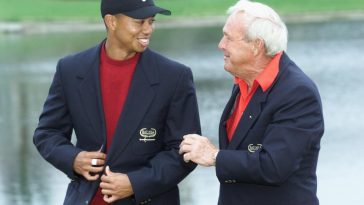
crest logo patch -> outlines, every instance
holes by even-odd
[[[256,152],[258,150],[262,147],[262,144],[258,144],[254,145],[255,144],[249,144],[248,147],[248,151],[252,153]]]
[[[142,128],[139,133],[140,135],[140,136],[139,140],[145,142],[151,141],[155,141],[156,140],[155,136],[157,135],[157,132],[155,128]]]

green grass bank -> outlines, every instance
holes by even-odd
[[[100,12],[99,10],[100,0],[0,0],[0,21],[11,21],[15,22],[28,21],[65,21],[76,20],[93,22],[100,21]],[[297,0],[263,0],[259,2],[268,4],[275,9],[281,14],[287,15],[292,14],[326,12],[334,13],[338,11],[343,12],[360,11],[364,11],[364,0],[307,0],[303,1]],[[221,16],[225,15],[227,8],[235,3],[237,0],[155,0],[156,4],[171,10],[173,14],[172,18],[194,17],[205,16]],[[162,20],[166,17],[160,17]]]

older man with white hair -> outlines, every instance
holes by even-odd
[[[219,148],[215,147],[208,138],[195,134],[186,135],[180,146],[180,152],[186,162],[192,161],[203,166],[216,166],[216,174],[220,182],[219,205],[315,205],[319,204],[316,194],[317,186],[316,169],[320,145],[320,141],[324,131],[324,125],[321,102],[318,90],[315,85],[293,61],[289,58],[285,52],[287,45],[287,28],[278,15],[272,8],[260,3],[240,0],[228,10],[229,16],[223,29],[223,36],[218,46],[224,52],[224,69],[233,75],[235,84],[233,88],[232,95],[222,114],[219,127]]]

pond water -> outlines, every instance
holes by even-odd
[[[322,205],[364,204],[363,190],[364,176],[364,161],[361,156],[364,142],[362,131],[364,124],[364,84],[360,81],[364,80],[364,21],[337,21],[333,22],[290,24],[288,26],[290,36],[289,41],[288,54],[318,85],[323,102],[326,130],[323,138],[318,167],[318,195]],[[0,204],[15,204],[39,205],[62,204],[68,179],[39,156],[32,142],[32,135],[55,69],[56,62],[62,56],[85,49],[92,46],[104,38],[104,32],[72,32],[68,33],[35,34],[23,35],[18,34],[0,35],[0,164]],[[197,90],[203,133],[217,144],[218,126],[220,115],[230,94],[233,78],[223,70],[223,55],[216,47],[221,37],[221,25],[217,27],[158,29],[153,36],[151,48],[192,68]],[[216,205],[218,194],[218,184],[214,168],[199,167],[180,184],[182,205]]]

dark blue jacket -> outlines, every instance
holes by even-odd
[[[113,203],[118,205],[147,204],[170,205],[179,204],[179,193],[177,184],[195,168],[195,164],[186,164],[178,153],[179,145],[184,134],[200,133],[200,123],[194,85],[191,70],[185,66],[170,60],[148,49],[140,55],[141,56],[136,68],[127,98],[117,126],[111,147],[107,155],[106,165],[110,166],[111,171],[125,173],[129,176],[135,194],[131,197]],[[80,151],[97,151],[102,144],[106,144],[106,133],[100,87],[99,73],[100,55],[101,44],[95,47],[77,54],[63,58],[58,62],[57,69],[36,130],[34,136],[34,142],[41,155],[49,162],[68,176],[72,180],[69,184],[64,203],[68,205],[88,204],[97,190],[99,182],[89,182],[73,172],[73,160]],[[75,135],[77,140],[75,147],[71,142],[72,131]]]
[[[268,91],[264,92],[259,87],[247,107],[236,129],[231,142],[227,142],[226,129],[226,121],[232,109],[238,90],[235,86],[231,97],[221,117],[219,133],[220,152],[217,157],[216,168],[216,173],[220,183],[219,205],[315,205],[319,204],[316,194],[317,185],[316,168],[320,146],[320,142],[324,129],[324,123],[320,96],[315,85],[284,53],[281,57],[278,76]]]

